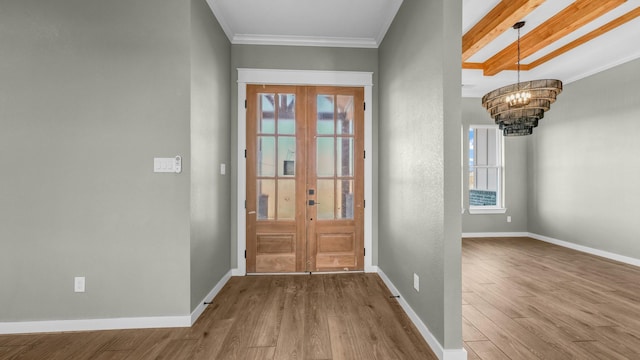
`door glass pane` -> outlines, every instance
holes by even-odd
[[[335,133],[334,128],[334,95],[317,95],[317,134],[325,135],[329,134],[333,135]]]
[[[275,116],[274,112],[275,94],[258,94],[259,113],[258,118],[258,133],[267,134],[275,134]]]
[[[271,136],[258,136],[257,143],[257,176],[274,177],[276,173],[275,168],[276,163],[275,144],[275,137]]]
[[[333,179],[329,180],[317,180],[317,219],[334,219],[334,199],[335,195],[334,184],[334,180]]]
[[[274,180],[257,180],[257,220],[275,220],[275,199],[276,191],[275,187],[276,181]]]
[[[295,180],[278,180],[278,201],[277,206],[278,210],[277,215],[278,220],[293,220],[295,217]]]
[[[334,176],[335,172],[334,162],[335,160],[335,144],[334,138],[317,138],[317,151],[316,155],[317,169],[317,176],[319,177]]]
[[[347,176],[353,176],[353,165],[354,161],[353,138],[339,137],[337,139],[338,143],[337,149],[337,153],[338,167],[337,165],[338,176],[344,177]]]
[[[296,138],[294,137],[278,137],[278,176],[294,176],[295,172]]]
[[[354,96],[338,95],[337,98],[337,125],[336,134],[353,134],[354,114]]]
[[[338,193],[337,206],[337,211],[336,218],[341,219],[353,219],[354,201],[353,180],[338,180],[337,183],[338,188],[337,195]]]
[[[278,134],[295,134],[295,94],[279,94],[278,121]]]

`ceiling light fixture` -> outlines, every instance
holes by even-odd
[[[482,105],[503,131],[503,136],[518,136],[529,135],[533,133],[533,128],[538,126],[538,121],[544,117],[544,112],[549,110],[551,105],[562,91],[562,81],[553,79],[548,79],[520,82],[520,30],[526,23],[522,21],[513,25],[514,29],[518,30],[518,38],[517,43],[518,55],[517,70],[518,82],[492,91],[483,96]]]

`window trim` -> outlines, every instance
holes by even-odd
[[[465,141],[469,142],[469,136],[472,129],[495,129],[500,139],[498,146],[499,160],[500,175],[498,181],[499,192],[497,195],[497,205],[493,206],[474,206],[470,205],[469,195],[471,189],[467,187],[466,196],[469,202],[468,209],[468,214],[505,214],[507,211],[505,199],[505,188],[506,176],[505,155],[504,150],[505,146],[504,142],[504,138],[497,125],[489,124],[470,124],[467,130]],[[471,167],[469,163],[469,149],[467,149],[466,160],[465,158],[466,166],[465,177],[467,185],[469,182],[469,173]]]

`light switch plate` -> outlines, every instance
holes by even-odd
[[[154,173],[180,173],[182,169],[182,158],[179,156],[168,158],[154,158]]]
[[[75,277],[74,280],[74,291],[77,292],[85,292],[85,277]]]
[[[418,275],[414,273],[414,288],[418,293],[419,291],[419,277]]]

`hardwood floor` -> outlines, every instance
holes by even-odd
[[[192,328],[106,331],[70,333],[0,336],[0,360],[60,360],[64,359],[83,360],[87,359],[110,360],[167,359],[173,360],[228,359],[255,360],[282,359],[353,360],[362,359],[433,360],[437,359],[378,276],[374,274],[330,274],[326,275],[266,276],[233,277],[225,286]]]
[[[574,359],[586,360],[595,359],[640,359],[640,268],[616,262],[527,238],[471,238],[463,240],[463,337],[469,360]]]

